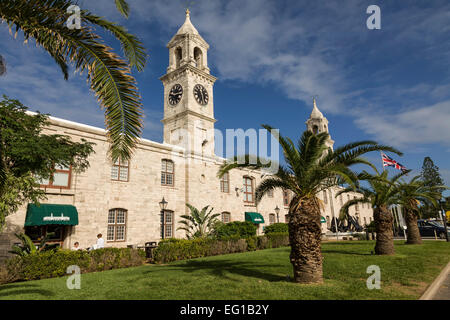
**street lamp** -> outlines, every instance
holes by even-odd
[[[274,209],[277,216],[277,223],[279,223],[279,215],[280,209],[277,205],[275,209]]]
[[[444,223],[444,227],[445,231],[444,232],[446,237],[446,241],[449,242],[448,232],[446,220],[447,220],[447,218],[445,213],[444,206],[446,203],[447,202],[441,199],[439,202],[441,210],[441,214],[442,214],[441,218],[442,218]]]
[[[165,235],[164,225],[164,221],[165,217],[164,216],[164,212],[167,207],[168,202],[166,200],[165,202],[164,196],[161,202],[159,202],[159,204],[161,211],[161,238],[164,239]]]

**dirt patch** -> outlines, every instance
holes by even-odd
[[[417,297],[417,299],[425,292],[430,283],[424,282],[411,282],[411,284],[407,285],[402,284],[397,282],[391,282],[389,285],[389,289],[406,294],[407,295],[411,295]]]

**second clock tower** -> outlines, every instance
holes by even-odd
[[[162,121],[164,126],[164,142],[184,147],[190,152],[204,156],[214,156],[214,120],[213,86],[217,78],[211,75],[207,60],[208,43],[202,38],[191,22],[189,10],[187,10],[185,22],[168,44],[169,54],[169,66],[166,74],[160,78],[164,86],[164,117]]]

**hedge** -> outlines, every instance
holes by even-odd
[[[227,239],[231,238],[240,239],[244,239],[249,237],[256,236],[256,232],[257,228],[254,224],[248,221],[240,222],[242,221],[235,221],[228,223],[219,225],[215,231],[215,237],[218,239]]]
[[[6,263],[0,266],[0,284],[18,281],[31,280],[59,277],[67,275],[67,268],[72,265],[76,265],[80,267],[81,273],[95,272],[142,265],[145,261],[145,251],[128,248],[105,248],[87,252],[89,251],[54,250],[46,251],[22,257],[17,256],[6,261]]]
[[[280,247],[289,245],[288,233],[273,233],[265,236],[254,236],[243,239],[237,239],[233,237],[220,239],[200,238],[191,240],[179,239],[170,239],[161,241],[154,252],[153,259],[153,263],[166,263],[174,261],[225,254],[235,253]]]
[[[288,233],[288,224],[284,223],[274,223],[274,224],[267,226],[264,229],[264,234],[277,233]]]

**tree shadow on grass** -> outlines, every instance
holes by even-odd
[[[229,277],[228,274],[234,274],[252,278],[260,279],[272,282],[277,282],[286,281],[286,275],[282,275],[263,270],[269,267],[272,268],[282,267],[282,266],[262,264],[257,264],[250,262],[241,262],[233,260],[202,261],[200,260],[188,260],[184,263],[175,265],[169,265],[164,267],[164,271],[179,271],[187,273],[193,273],[199,271],[206,272],[207,274],[234,281],[241,281],[241,280]],[[159,269],[148,270],[146,273],[160,272],[163,270]]]
[[[322,249],[322,253],[334,253],[348,255],[368,256],[371,256],[372,254],[370,252],[366,253],[357,252],[344,250],[336,250]]]
[[[0,285],[0,298],[3,297],[7,297],[11,295],[33,294],[36,295],[36,294],[41,295],[47,297],[53,296],[55,294],[54,293],[48,290],[40,289],[37,288],[38,286],[34,284],[18,283],[16,283],[12,284]]]

